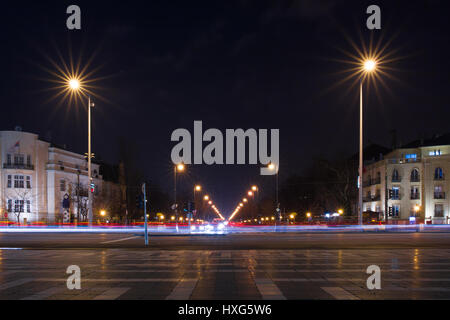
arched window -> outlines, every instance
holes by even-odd
[[[395,182],[400,182],[400,178],[399,173],[397,169],[394,169],[392,173],[392,181]]]
[[[435,169],[435,173],[434,178],[436,180],[443,180],[444,178],[444,174],[442,168],[438,167]]]
[[[378,184],[381,183],[381,173],[379,172],[377,172],[377,181],[376,181]]]
[[[411,172],[411,182],[418,182],[420,179],[419,170],[416,168],[414,168]]]

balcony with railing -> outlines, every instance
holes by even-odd
[[[434,192],[434,199],[445,199],[445,192]]]
[[[30,170],[34,170],[34,165],[30,164],[20,163],[4,163],[3,165],[3,169],[21,169]]]
[[[420,177],[411,177],[410,182],[420,182]]]

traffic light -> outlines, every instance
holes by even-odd
[[[388,198],[391,199],[393,198],[393,195],[394,193],[392,189],[389,189],[388,192]],[[391,207],[390,209],[392,209]]]
[[[392,216],[393,212],[393,208],[391,207],[389,207],[388,210],[388,215],[391,216]]]
[[[95,185],[96,184],[92,183],[90,185],[90,192],[93,193],[95,192]]]
[[[185,203],[183,205],[183,210],[184,212],[188,212],[188,205],[189,204]]]
[[[143,201],[142,196],[143,195],[140,194],[136,195],[136,208],[141,209],[143,208]]]
[[[188,205],[187,209],[189,213],[193,213],[193,212],[195,209],[195,203],[190,201],[189,203],[188,201]]]

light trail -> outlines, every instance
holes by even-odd
[[[317,225],[279,225],[275,227],[275,225],[251,226],[246,225],[244,226],[237,223],[229,223],[225,229],[212,228],[206,228],[202,231],[199,227],[193,233],[188,226],[179,227],[179,233],[186,234],[216,234],[239,233],[259,233],[296,232],[300,233],[305,232],[343,233],[362,232],[437,232],[450,232],[450,225],[426,225],[422,224],[408,225],[344,225],[339,226]],[[109,227],[72,227],[0,227],[0,233],[97,233],[113,233],[144,234],[144,227],[125,227],[121,226]],[[169,225],[161,225],[159,226],[148,226],[149,233],[158,234],[177,234],[175,226]]]

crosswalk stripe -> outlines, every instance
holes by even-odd
[[[284,300],[286,299],[279,289],[277,285],[270,279],[266,278],[267,279],[255,279],[255,283],[261,295],[264,300]]]
[[[131,288],[121,287],[116,287],[114,288],[108,289],[108,290],[97,296],[92,299],[94,300],[114,300],[118,298],[129,290]]]
[[[335,299],[340,300],[359,300],[359,298],[351,294],[351,293],[340,287],[321,287],[321,289],[325,291],[329,294],[333,296]]]
[[[61,287],[54,287],[50,288],[32,295],[24,298],[20,300],[43,300],[61,291],[62,290]]]
[[[119,239],[113,240],[102,242],[100,243],[103,244],[113,243],[117,242],[129,240],[137,238],[143,238],[140,236],[134,236],[132,237],[123,238]]]
[[[14,287],[19,286],[21,285],[32,281],[32,279],[26,278],[24,279],[23,279],[7,282],[1,285],[0,286],[0,290],[5,290]]]
[[[188,300],[197,284],[198,280],[199,279],[182,279],[175,287],[169,296],[166,297],[166,300]]]

